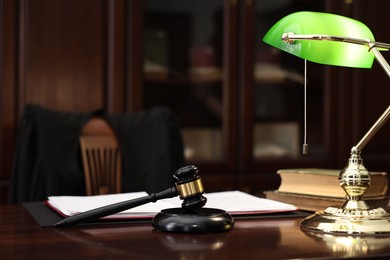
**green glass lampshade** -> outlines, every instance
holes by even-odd
[[[304,59],[314,62],[322,64],[360,68],[371,68],[375,56],[370,52],[367,46],[345,42],[314,40],[296,40],[292,43],[284,42],[281,37],[285,33],[292,33],[296,35],[327,35],[339,37],[347,37],[363,39],[374,41],[374,36],[368,27],[359,21],[338,15],[326,13],[302,11],[290,14],[277,22],[264,36],[263,41],[277,48]]]

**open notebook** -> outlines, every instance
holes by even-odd
[[[295,206],[277,201],[261,198],[239,191],[226,191],[222,192],[208,193],[204,194],[207,199],[206,208],[216,208],[224,210],[232,215],[260,214],[280,212],[288,212],[298,210]],[[130,193],[125,193],[105,195],[89,196],[50,196],[46,202],[48,206],[64,217],[87,211],[96,208],[119,202],[141,197],[147,196],[147,192],[134,192]],[[109,216],[103,217],[109,219],[136,218],[152,218],[163,209],[181,207],[182,200],[178,197],[160,200],[154,203],[153,202],[117,213]]]

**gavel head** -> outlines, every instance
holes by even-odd
[[[190,166],[182,167],[176,171],[173,175],[176,180],[176,188],[179,194],[179,197],[184,200],[182,204],[182,208],[189,211],[194,210],[201,208],[206,204],[207,200],[202,194],[204,193],[203,185],[199,176],[197,167],[192,165]]]

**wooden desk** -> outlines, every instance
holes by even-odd
[[[111,259],[246,259],[278,259],[301,258],[334,258],[357,257],[390,258],[390,238],[374,239],[367,238],[355,239],[339,238],[335,240],[331,237],[316,238],[308,236],[299,229],[300,218],[261,219],[253,220],[236,220],[234,229],[226,233],[193,235],[168,233],[154,230],[150,224],[123,224],[92,226],[84,226],[65,228],[43,228],[38,225],[35,220],[23,206],[11,205],[0,205],[0,254],[2,259]]]

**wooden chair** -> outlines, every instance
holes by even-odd
[[[105,120],[95,117],[88,121],[84,127],[80,139],[86,188],[86,195],[98,195],[116,193],[121,193],[121,155],[117,140],[113,130]]]

